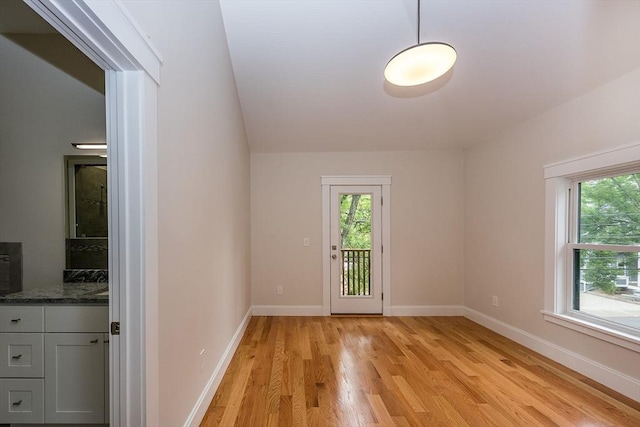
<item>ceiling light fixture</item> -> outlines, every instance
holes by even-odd
[[[106,150],[107,148],[107,144],[105,143],[71,143],[72,146],[77,149],[86,150]]]
[[[398,86],[414,86],[423,84],[436,79],[444,74],[452,68],[457,58],[457,54],[454,48],[450,44],[439,42],[434,42],[420,43],[420,0],[418,0],[418,6],[417,21],[418,25],[417,36],[417,44],[410,47],[396,54],[387,64],[384,71],[385,78],[388,82]]]

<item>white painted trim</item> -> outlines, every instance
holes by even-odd
[[[465,307],[458,305],[445,305],[441,306],[390,306],[389,316],[405,317],[408,316],[463,316],[465,312]]]
[[[383,315],[386,315],[391,312],[391,265],[390,256],[392,251],[391,238],[391,222],[390,215],[391,199],[390,180],[388,185],[382,185],[382,196],[383,200],[382,213],[382,242],[384,249],[382,256],[382,268],[383,304]]]
[[[347,185],[351,186],[364,185],[377,185],[382,186],[387,185],[391,185],[391,175],[372,175],[370,176],[321,176],[321,185]]]
[[[185,427],[199,426],[205,415],[208,408],[240,343],[247,327],[252,316],[252,309],[250,308],[245,315],[224,352],[199,398],[184,424]]]
[[[484,314],[469,308],[465,308],[465,317],[495,332],[582,374],[636,401],[640,401],[640,380],[634,378],[559,346]]]
[[[144,117],[142,133],[144,137],[144,146],[142,156],[143,204],[144,246],[144,269],[145,273],[143,289],[143,305],[144,309],[141,327],[144,333],[144,354],[141,355],[145,376],[143,409],[146,413],[147,426],[160,425],[159,404],[160,400],[159,363],[159,303],[158,296],[159,292],[158,251],[158,166],[157,87],[157,83],[148,75],[144,80],[145,88],[140,88],[144,93]]]
[[[636,352],[640,354],[640,338],[632,335],[626,334],[618,330],[613,330],[573,316],[559,314],[543,310],[544,319],[550,322],[599,339],[609,342],[618,346],[623,347]]]
[[[331,315],[330,298],[331,263],[329,246],[331,241],[330,230],[330,185],[322,185],[322,257],[323,279],[323,296],[322,315],[327,316]]]
[[[304,305],[300,306],[296,305],[260,305],[251,307],[253,316],[323,316],[323,307],[318,305]]]
[[[118,200],[110,211],[111,220],[119,225],[112,227],[109,237],[110,255],[113,266],[110,270],[110,293],[111,321],[119,321],[121,325],[120,336],[112,336],[110,340],[114,345],[113,358],[119,359],[119,387],[114,389],[114,398],[112,402],[118,401],[119,411],[113,410],[110,417],[112,425],[127,426],[146,420],[146,335],[146,326],[157,328],[146,323],[146,299],[147,268],[154,268],[147,264],[145,243],[146,239],[144,194],[145,184],[143,166],[146,141],[144,130],[144,81],[146,74],[141,71],[108,71],[110,84],[106,91],[111,107],[107,119],[109,129],[107,134],[109,167],[114,170],[110,174],[111,201]],[[145,286],[133,286],[140,283]]]
[[[640,245],[618,245],[606,244],[584,243],[570,243],[568,245],[571,250],[576,249],[586,250],[603,251],[626,252],[640,252]]]
[[[573,175],[588,171],[613,167],[617,168],[626,164],[640,161],[640,142],[637,142],[596,152],[543,166],[545,179],[559,177],[573,177]]]
[[[110,425],[114,427],[134,425],[159,425],[159,398],[157,390],[158,362],[157,247],[146,247],[157,243],[157,99],[157,87],[160,77],[161,57],[145,38],[120,2],[105,2],[94,0],[25,0],[27,4],[92,60],[107,72],[107,134],[110,175],[109,212],[111,233],[109,237],[110,291],[110,321],[121,321],[121,335],[111,337],[110,353],[111,391]]]
[[[445,305],[441,306],[390,306],[389,312],[384,316],[463,316],[465,312],[465,307],[457,305]],[[255,316],[325,316],[322,306],[312,305],[299,306],[295,305],[261,305],[259,306],[253,306],[252,313]]]
[[[545,179],[545,236],[544,275],[545,279],[544,298],[544,309],[551,312],[562,312],[567,305],[566,286],[565,279],[568,266],[567,254],[565,249],[569,236],[569,225],[567,219],[569,215],[569,201],[568,192],[572,181],[562,178]]]
[[[103,69],[125,71],[144,70],[151,76],[156,83],[160,83],[160,69],[162,60],[159,53],[132,18],[120,1],[84,0],[25,0],[31,7],[87,56]]]

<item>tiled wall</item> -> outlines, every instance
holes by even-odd
[[[10,242],[0,242],[0,295],[21,291],[23,287],[22,278],[22,243]]]
[[[108,240],[104,238],[89,239],[84,238],[80,239],[66,239],[66,269],[108,269]]]
[[[108,283],[108,270],[104,269],[65,269],[63,272],[63,282],[67,283],[72,282],[78,283],[79,282],[104,283]]]

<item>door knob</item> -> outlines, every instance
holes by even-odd
[[[332,254],[331,258],[332,256],[332,259],[337,259],[337,255],[336,254]]]

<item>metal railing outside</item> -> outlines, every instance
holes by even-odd
[[[342,292],[343,296],[371,296],[371,281],[370,268],[371,264],[370,249],[341,249],[342,261],[342,272],[341,276]]]

